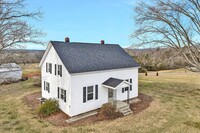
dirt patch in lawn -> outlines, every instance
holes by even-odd
[[[71,126],[85,125],[87,124],[96,122],[101,121],[103,121],[98,118],[98,114],[96,115],[91,116],[75,122],[69,124],[65,121],[70,117],[63,112],[61,111],[57,113],[44,118],[40,118],[47,121],[54,125],[59,126],[66,126],[73,125]],[[139,101],[130,105],[131,110],[133,110],[133,115],[140,112],[145,109],[149,107],[152,100],[153,100],[150,96],[143,94],[139,94],[138,98],[139,100]],[[31,107],[31,109],[36,110],[39,106],[41,104],[38,98],[41,98],[41,92],[36,92],[38,93],[33,93],[28,95],[24,97],[24,100],[29,107]]]
[[[29,77],[27,78],[36,77],[40,77],[41,75],[41,73],[40,72],[37,72],[33,73],[23,74],[24,77]]]

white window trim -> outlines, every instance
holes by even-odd
[[[43,82],[45,82],[44,87],[46,89],[43,89],[49,93],[50,93],[50,83],[45,81]]]
[[[62,65],[56,64],[57,65],[57,74],[58,76],[62,77],[63,73],[62,71],[63,71],[63,68],[61,68],[62,67]],[[62,74],[61,74],[62,73]]]
[[[86,86],[86,100],[87,104],[89,102],[95,101],[95,85],[91,85],[90,86]],[[92,91],[93,95],[93,99],[89,100],[88,99],[88,87],[91,87],[92,86],[93,88],[93,93]]]
[[[49,62],[46,62],[47,66],[46,64],[46,73],[47,73],[52,73],[53,69],[52,71],[53,67],[52,69],[52,63],[48,63]],[[50,64],[51,64],[51,72],[50,71]]]
[[[65,95],[64,91],[67,91],[63,88],[59,87],[59,98],[58,99],[62,100],[64,103],[65,99],[64,98],[68,97],[66,95],[68,94]],[[61,96],[62,94],[63,96],[63,98],[61,98]],[[62,93],[63,90],[63,94]],[[66,93],[67,93],[68,92],[66,92]],[[67,99],[66,100],[67,102]]]

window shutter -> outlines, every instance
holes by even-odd
[[[124,88],[122,88],[122,93],[124,93]]]
[[[46,72],[48,72],[48,63],[46,63]]]
[[[66,102],[66,90],[64,90],[64,102]]]
[[[45,91],[46,86],[45,82],[46,83],[44,80],[44,89]]]
[[[98,99],[98,85],[95,85],[95,99]]]
[[[132,91],[132,79],[130,79],[130,83],[131,83],[130,87],[130,91]]]
[[[62,77],[62,65],[60,65],[60,77]]]
[[[58,86],[58,98],[59,100],[59,96],[60,92],[59,94],[60,88]]]
[[[86,101],[86,87],[83,87],[83,103],[87,102]]]
[[[55,74],[56,76],[57,67],[55,63]]]
[[[52,74],[52,64],[50,62],[49,67],[50,71],[49,69],[50,74]]]
[[[58,69],[57,71],[57,75],[60,75],[60,65],[57,65]]]
[[[50,93],[50,83],[48,83],[48,93]]]

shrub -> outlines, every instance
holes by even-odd
[[[147,70],[145,73],[145,76],[148,76]]]
[[[41,107],[40,105],[38,109],[38,114],[43,117],[48,116],[59,111],[59,108],[58,101],[54,99],[50,99],[46,100],[42,105],[41,103]]]
[[[118,112],[116,112],[114,107],[113,107],[111,103],[105,103],[107,104],[103,104],[100,110],[98,117],[101,121],[102,120],[107,119],[105,120],[110,119],[114,119],[119,117],[123,115],[122,114]]]

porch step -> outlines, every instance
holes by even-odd
[[[71,118],[66,120],[67,123],[71,123],[85,118],[98,114],[98,112],[97,111],[94,111],[86,113],[76,116],[72,117]]]
[[[132,109],[130,109],[128,104],[124,102],[118,101],[117,102],[117,110],[123,114],[124,116],[127,115],[128,115],[133,113],[134,112],[130,110]]]

